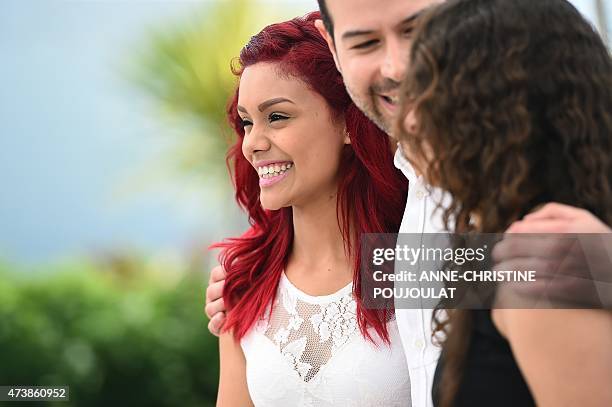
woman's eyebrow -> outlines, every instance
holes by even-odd
[[[289,99],[281,97],[277,98],[274,98],[266,101],[262,103],[258,106],[258,110],[261,112],[273,105],[281,103],[286,102],[293,104],[295,104],[294,102]],[[237,105],[237,110],[244,113],[248,113],[247,109],[239,105]]]
[[[286,102],[293,104],[295,104],[294,102],[286,98],[279,97],[281,98],[277,98],[271,99],[262,103],[258,106],[258,110],[261,112],[273,105],[281,103]]]

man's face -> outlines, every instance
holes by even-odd
[[[415,23],[415,18],[426,8],[443,0],[325,0],[334,26],[334,39],[321,25],[317,25],[328,43],[349,93],[355,103],[369,118],[389,135],[394,117],[397,108],[400,83],[404,76],[408,62],[412,31]]]

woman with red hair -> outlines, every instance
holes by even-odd
[[[402,218],[407,186],[392,161],[392,150],[388,137],[366,118],[351,101],[326,44],[314,25],[320,13],[311,13],[304,17],[268,26],[250,40],[240,53],[240,67],[234,70],[240,82],[228,108],[228,118],[238,137],[228,156],[238,203],[247,211],[251,227],[241,236],[215,245],[222,249],[220,260],[227,273],[223,296],[228,312],[220,342],[221,370],[217,406],[384,405],[411,405],[408,372],[392,310],[366,310],[360,295],[361,281],[359,267],[361,233],[391,233],[397,231]]]

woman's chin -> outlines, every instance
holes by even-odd
[[[282,208],[287,206],[280,202],[277,202],[265,200],[261,200],[261,205],[264,210],[270,210],[272,211],[282,209]]]

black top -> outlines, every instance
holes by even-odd
[[[527,385],[517,365],[508,342],[500,333],[493,323],[490,310],[480,310],[478,311],[471,311],[473,320],[472,329],[472,337],[464,365],[463,378],[454,401],[454,407],[492,407],[511,407],[536,406],[535,402]],[[436,369],[433,386],[433,400],[435,406],[439,406],[438,387],[444,367],[444,357],[442,354]]]

